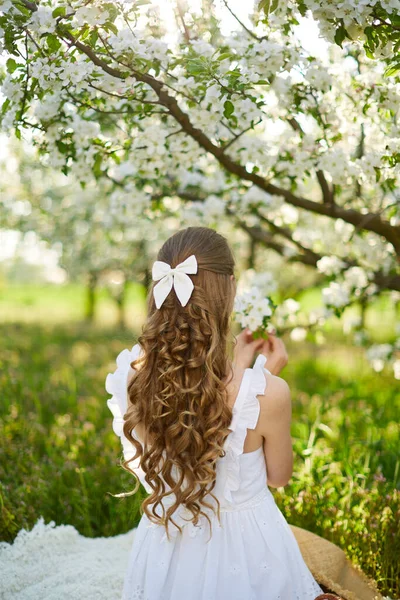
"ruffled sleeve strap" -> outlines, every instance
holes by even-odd
[[[240,455],[243,454],[244,443],[247,435],[247,429],[255,429],[258,421],[260,410],[260,405],[257,396],[265,393],[267,382],[265,374],[270,372],[264,367],[267,359],[264,355],[259,355],[256,360],[254,366],[245,370],[236,400],[233,409],[233,414],[230,427],[231,431],[226,441],[224,449],[226,454],[219,462],[219,468],[220,472],[217,478],[224,480],[223,489],[223,497],[229,502],[233,502],[232,492],[238,490],[240,485]]]
[[[131,366],[131,362],[139,358],[142,354],[142,350],[139,344],[135,344],[131,350],[125,349],[119,354],[116,360],[117,367],[115,371],[107,375],[105,386],[106,390],[112,397],[107,400],[107,405],[113,416],[113,421],[112,425],[114,433],[119,437],[122,445],[124,459],[129,460],[134,457],[136,453],[136,449],[132,443],[128,440],[124,434],[123,429],[124,422],[123,418],[128,408],[128,394],[127,390],[128,384],[128,380],[134,371]],[[129,464],[129,467],[136,473],[148,493],[152,490],[144,479],[144,473],[140,467],[140,459],[136,459]],[[133,429],[132,434],[140,443],[140,440]]]

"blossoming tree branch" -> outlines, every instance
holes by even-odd
[[[400,302],[400,211],[398,185],[400,156],[398,119],[399,93],[397,70],[400,33],[398,0],[375,2],[301,0],[297,2],[262,1],[256,5],[248,24],[225,0],[221,4],[238,25],[227,34],[221,26],[215,2],[176,2],[167,3],[176,25],[168,28],[153,5],[145,1],[106,2],[6,0],[0,3],[0,24],[6,68],[2,83],[2,127],[20,136],[27,129],[48,164],[88,185],[94,178],[112,185],[113,205],[132,206],[134,213],[175,208],[176,215],[189,215],[206,223],[227,219],[256,243],[272,249],[293,263],[300,262],[318,271],[328,282],[322,294],[327,313],[339,315],[351,302],[366,302],[382,293],[391,293],[393,302]],[[309,10],[317,21],[326,42],[318,56],[303,47],[298,34],[298,22]],[[394,338],[377,352],[395,361],[400,341]]]

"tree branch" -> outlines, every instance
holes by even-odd
[[[307,210],[313,213],[333,218],[340,218],[357,227],[363,222],[362,228],[377,233],[392,243],[398,255],[400,256],[400,226],[392,226],[389,221],[383,220],[378,213],[368,213],[369,221],[364,222],[366,215],[352,209],[346,209],[334,204],[318,203],[296,195],[289,190],[278,187],[256,173],[248,172],[245,167],[235,161],[226,153],[224,148],[216,145],[199,129],[193,126],[188,115],[180,107],[176,98],[169,95],[163,83],[147,73],[141,73],[131,67],[130,72],[136,79],[149,85],[157,95],[160,102],[181,126],[184,132],[191,137],[205,150],[215,157],[218,162],[228,171],[243,180],[251,182],[262,190],[270,194],[282,196],[288,204]],[[94,64],[113,77],[124,80],[129,74],[119,69],[112,67],[105,61],[98,57],[90,47],[79,41],[68,31],[63,28],[59,33],[70,40],[76,47],[90,58]],[[23,0],[26,6],[32,10],[37,10],[36,4]],[[58,25],[59,30],[62,25]]]
[[[317,170],[316,173],[317,177],[322,193],[323,203],[328,204],[333,204],[334,200],[333,187],[331,190],[325,176],[322,170]],[[289,117],[288,121],[291,126],[295,131],[299,132],[302,137],[304,133],[302,128],[298,122],[294,117]]]
[[[180,21],[183,27],[185,41],[189,44],[191,40],[190,31],[187,26],[184,17],[184,15],[181,4],[178,0],[177,5],[177,10],[179,18]]]
[[[288,262],[299,262],[308,266],[316,267],[316,264],[323,256],[311,251],[308,253],[300,253],[287,257],[287,251],[292,249],[290,247],[276,241],[273,234],[264,230],[258,226],[249,226],[237,219],[237,223],[240,228],[248,233],[251,237],[265,246],[270,248],[287,258]],[[400,275],[395,274],[387,275],[379,271],[376,271],[370,283],[375,283],[380,289],[384,289],[400,291]],[[353,260],[347,260],[347,267],[359,266],[357,262]]]
[[[259,119],[256,124],[252,124],[248,127],[237,134],[229,141],[223,146],[223,150],[225,151],[238,139],[243,135],[256,126],[262,122],[262,119]]]
[[[223,3],[232,16],[248,34],[254,39],[260,42],[261,41],[267,38],[264,37],[260,38],[243,23],[239,18],[232,10],[229,6],[227,0],[223,0]]]
[[[282,227],[276,225],[257,211],[256,213],[258,217],[272,228],[273,232],[267,231],[259,226],[249,226],[245,223],[236,215],[234,211],[226,207],[226,211],[227,215],[234,219],[237,226],[248,233],[254,241],[260,242],[265,246],[274,250],[286,258],[290,262],[300,262],[315,269],[318,261],[324,256],[306,247],[293,239],[290,228]],[[400,291],[400,275],[394,274],[386,274],[380,271],[376,271],[371,282],[376,284],[381,289],[386,289]],[[182,199],[186,201],[197,202],[203,202],[204,198],[199,197],[197,193],[183,191],[179,191],[175,193]],[[280,235],[287,239],[293,244],[298,247],[301,252],[296,254],[292,254],[293,248],[280,242],[275,239],[275,235]],[[340,257],[346,264],[347,268],[362,266],[353,259],[345,259]],[[158,194],[155,199],[163,198],[163,194]]]
[[[316,265],[316,262],[322,257],[309,248],[305,247],[299,242],[293,239],[290,228],[285,227],[281,227],[277,225],[266,217],[257,211],[256,212],[257,216],[261,221],[266,223],[274,232],[284,237],[290,241],[294,245],[299,248],[299,249],[304,255],[308,255],[310,260],[310,264]]]

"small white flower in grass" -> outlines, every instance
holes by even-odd
[[[371,346],[367,349],[366,354],[366,358],[370,363],[373,369],[377,372],[381,372],[385,366],[385,362],[388,361],[393,350],[392,344],[385,343],[387,344],[376,344]]]
[[[394,361],[393,366],[394,375],[395,379],[400,380],[400,359],[396,359],[398,360]]]
[[[375,359],[371,361],[372,368],[377,372],[381,372],[384,369],[385,363],[383,360],[379,359]]]
[[[353,341],[356,346],[362,346],[366,343],[367,339],[367,335],[366,335],[365,331],[356,331],[353,336]]]

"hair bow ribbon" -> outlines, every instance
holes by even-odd
[[[153,294],[155,299],[156,307],[160,308],[173,287],[182,306],[186,305],[192,293],[194,286],[189,274],[196,274],[198,267],[196,257],[193,254],[184,261],[173,268],[169,264],[162,261],[154,261],[152,269],[152,280],[158,281],[153,290]]]

